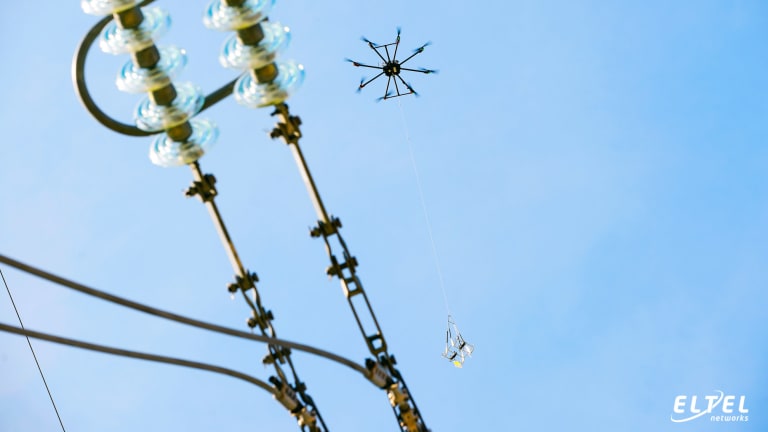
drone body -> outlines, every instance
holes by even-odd
[[[429,42],[414,50],[412,54],[403,61],[397,60],[397,51],[399,47],[401,29],[398,28],[396,41],[389,44],[377,45],[365,38],[361,38],[378,56],[382,62],[380,66],[372,66],[348,59],[355,67],[363,67],[381,70],[377,75],[366,81],[364,77],[360,83],[358,88],[358,92],[363,88],[381,76],[387,76],[387,81],[384,96],[377,100],[382,100],[411,94],[418,95],[411,85],[404,80],[399,74],[403,71],[419,72],[426,74],[435,73],[437,71],[423,68],[415,69],[403,67],[404,64],[412,58],[424,51],[424,48],[430,44]],[[408,90],[401,93],[398,81]],[[394,45],[394,51],[391,57],[388,49]],[[394,82],[394,92],[390,92],[390,87]],[[382,53],[382,48],[386,58]]]

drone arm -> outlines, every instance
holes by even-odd
[[[395,43],[395,48],[394,53],[392,58],[395,59],[396,59],[397,53],[397,51],[399,47],[399,43],[400,37],[398,33],[397,40]]]
[[[402,68],[401,66],[401,70],[411,71],[416,72],[418,72],[426,74],[435,73],[435,70],[425,69],[420,69]]]
[[[359,88],[361,88],[361,89],[367,85],[372,82],[379,77],[385,73],[383,72],[381,72],[374,77],[364,83],[360,84]]]
[[[424,48],[421,48],[417,50],[413,54],[402,61],[401,60],[400,65],[402,65],[406,63],[409,60],[417,55],[422,52]]]
[[[373,66],[360,63],[355,61],[351,61],[352,65],[356,67],[364,67],[378,69],[382,70],[383,68],[379,66]]]
[[[418,96],[417,92],[406,82],[403,79],[403,78],[398,75],[395,76],[406,86],[406,87],[410,92],[411,93],[415,94]],[[399,91],[398,92],[399,94]]]

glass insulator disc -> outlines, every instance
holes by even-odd
[[[215,124],[209,120],[205,119],[194,119],[189,122],[192,128],[192,134],[186,141],[182,142],[173,141],[165,134],[160,135],[154,139],[151,145],[149,155],[151,162],[156,165],[164,167],[169,167],[185,165],[195,162],[207,152],[208,152],[215,142],[218,136],[218,130]]]
[[[136,2],[135,0],[82,0],[81,7],[86,14],[101,16],[105,15],[109,15],[115,12],[119,12],[134,6]]]
[[[241,6],[229,6],[222,0],[213,0],[207,8],[204,14],[203,21],[205,26],[211,29],[222,31],[230,31],[245,28],[264,20],[275,4],[275,0],[246,0]]]
[[[144,19],[137,29],[124,29],[119,27],[116,22],[112,21],[107,25],[102,34],[99,43],[101,50],[110,54],[125,54],[139,51],[152,45],[154,41],[166,33],[171,23],[169,14],[161,8],[155,7],[142,9]]]
[[[272,82],[264,83],[260,83],[255,80],[250,73],[244,75],[236,81],[234,89],[234,95],[237,102],[242,105],[252,108],[258,108],[280,103],[288,99],[288,97],[295,93],[303,82],[305,74],[303,66],[292,61],[277,63],[278,75]]]
[[[261,26],[265,37],[256,46],[244,45],[238,40],[237,35],[232,35],[224,44],[219,59],[222,66],[230,68],[243,70],[260,68],[274,61],[279,53],[286,49],[289,44],[291,36],[289,29],[276,22],[263,22]]]
[[[168,85],[179,74],[186,64],[187,60],[185,51],[174,46],[168,46],[159,48],[160,56],[159,62],[153,68],[141,68],[135,65],[133,61],[127,61],[118,74],[116,81],[117,86],[119,90],[130,93],[141,93],[155,90]]]
[[[134,116],[137,127],[143,130],[152,132],[169,129],[186,121],[197,113],[201,109],[204,102],[204,96],[202,90],[190,83],[180,83],[174,85],[177,95],[171,104],[167,106],[154,104],[149,97],[144,98],[137,106]]]

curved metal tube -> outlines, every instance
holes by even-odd
[[[236,337],[287,347],[319,356],[346,366],[368,378],[370,373],[366,368],[348,359],[330,352],[303,344],[249,333],[190,318],[155,308],[98,290],[52,274],[20,262],[0,254],[0,262],[27,273],[80,292],[152,315],[207,330]]]
[[[176,358],[145,353],[110,347],[67,338],[40,332],[25,329],[0,323],[0,331],[7,332],[79,348],[120,356],[145,360],[181,366],[195,369],[204,370],[229,376],[243,380],[256,385],[267,391],[271,394],[275,395],[275,391],[268,383],[246,374],[230,369],[209,364]]]
[[[134,126],[117,121],[108,115],[97,106],[90,94],[85,81],[85,63],[89,49],[100,33],[109,22],[114,18],[110,15],[105,17],[96,23],[86,35],[79,45],[72,66],[72,71],[73,83],[77,93],[82,103],[91,115],[95,118],[103,125],[114,131],[125,135],[134,136],[151,136],[153,133],[142,130]],[[146,0],[139,5],[144,6],[153,2],[155,0]]]
[[[104,126],[120,134],[139,137],[150,136],[164,131],[148,132],[129,124],[123,123],[106,114],[94,101],[87,87],[85,79],[85,64],[89,49],[104,28],[114,17],[106,16],[95,24],[81,41],[76,52],[72,65],[72,75],[74,87],[81,102],[91,115]],[[212,106],[225,98],[232,93],[236,78],[205,97],[205,101],[199,113]],[[151,4],[155,0],[145,0],[139,4],[139,8]]]

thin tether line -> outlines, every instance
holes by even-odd
[[[408,147],[411,163],[414,173],[423,214],[425,221],[431,245],[432,252],[446,309],[448,315],[451,316],[444,280],[442,269],[434,238],[431,222],[425,200],[419,171],[417,166],[411,141],[408,126],[400,100],[398,99],[398,106],[400,110],[402,122],[405,133],[406,142]]]
[[[41,367],[34,350],[29,336],[25,336],[37,367],[51,402],[61,427],[62,431],[66,431],[49,387],[45,378]],[[19,312],[14,300],[7,282],[0,268],[0,276],[2,279],[12,304],[21,328],[26,330]]]

